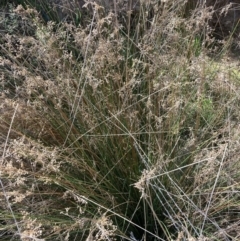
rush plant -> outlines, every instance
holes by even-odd
[[[100,240],[168,241],[193,240],[237,240],[239,236],[239,160],[238,156],[239,77],[236,73],[238,64],[232,60],[229,64],[223,56],[219,64],[207,54],[214,51],[208,47],[212,41],[207,22],[211,15],[208,8],[200,2],[197,8],[186,16],[183,12],[186,7],[186,1],[151,1],[141,4],[138,12],[119,16],[95,3],[89,3],[90,10],[84,15],[83,24],[72,21],[44,21],[38,11],[20,5],[8,8],[1,18],[0,78],[0,126],[1,164],[0,234],[1,240]]]

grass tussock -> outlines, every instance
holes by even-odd
[[[240,171],[239,152],[239,105],[240,77],[237,60],[227,58],[227,48],[219,49],[207,23],[213,14],[212,10],[199,3],[194,10],[187,9],[186,1],[163,1],[159,3],[149,2],[141,5],[139,11],[116,16],[116,12],[109,11],[96,4],[88,4],[85,15],[80,18],[73,14],[65,21],[44,21],[43,15],[32,8],[14,7],[9,5],[1,12],[0,31],[0,131],[1,159],[0,234],[1,240],[70,240],[84,240],[88,241],[115,240],[153,241],[158,240],[176,241],[239,240],[240,227],[239,192]]]

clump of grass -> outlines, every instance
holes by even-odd
[[[239,196],[238,126],[236,121],[239,116],[238,107],[239,98],[238,93],[239,83],[235,67],[227,66],[226,61],[222,60],[223,68],[207,55],[210,42],[207,21],[210,16],[209,9],[201,5],[186,18],[184,12],[186,8],[185,1],[169,1],[158,5],[144,4],[136,17],[129,14],[127,24],[121,26],[112,12],[105,11],[105,16],[97,3],[91,6],[95,11],[85,17],[88,25],[80,25],[73,22],[43,22],[36,11],[19,6],[9,14],[19,24],[23,23],[21,32],[16,32],[15,22],[9,18],[6,23],[14,31],[4,28],[7,34],[1,36],[1,117],[0,121],[1,137],[1,180],[3,191],[0,204],[4,211],[1,215],[1,233],[3,240],[111,240],[229,240],[238,238]],[[28,34],[23,31],[27,25],[33,31]],[[147,10],[153,15],[146,17]]]

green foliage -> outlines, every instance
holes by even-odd
[[[4,237],[10,238],[15,235],[22,240],[188,240],[212,239],[227,240],[228,236],[236,236],[233,228],[239,217],[239,197],[236,191],[239,187],[238,134],[234,119],[239,116],[238,107],[233,104],[239,102],[238,92],[239,86],[235,69],[227,75],[228,81],[223,81],[224,71],[216,71],[212,60],[205,55],[208,50],[203,46],[197,31],[192,31],[197,23],[184,20],[182,12],[185,7],[185,1],[180,1],[178,6],[171,2],[154,6],[143,5],[138,17],[138,22],[141,34],[134,32],[134,22],[122,28],[111,13],[102,16],[77,14],[76,21],[63,21],[59,25],[56,12],[44,1],[31,1],[31,6],[43,9],[54,22],[44,22],[37,12],[19,7],[9,10],[9,16],[2,25],[6,34],[1,35],[1,69],[2,75],[0,86],[1,93],[0,124],[2,153],[1,178],[6,195],[0,201],[0,207],[5,211],[0,217]],[[153,11],[152,23],[147,26],[143,25],[149,8]],[[32,32],[24,33],[28,26],[32,26]],[[231,149],[227,139],[231,137]],[[80,20],[91,24],[82,25]]]

